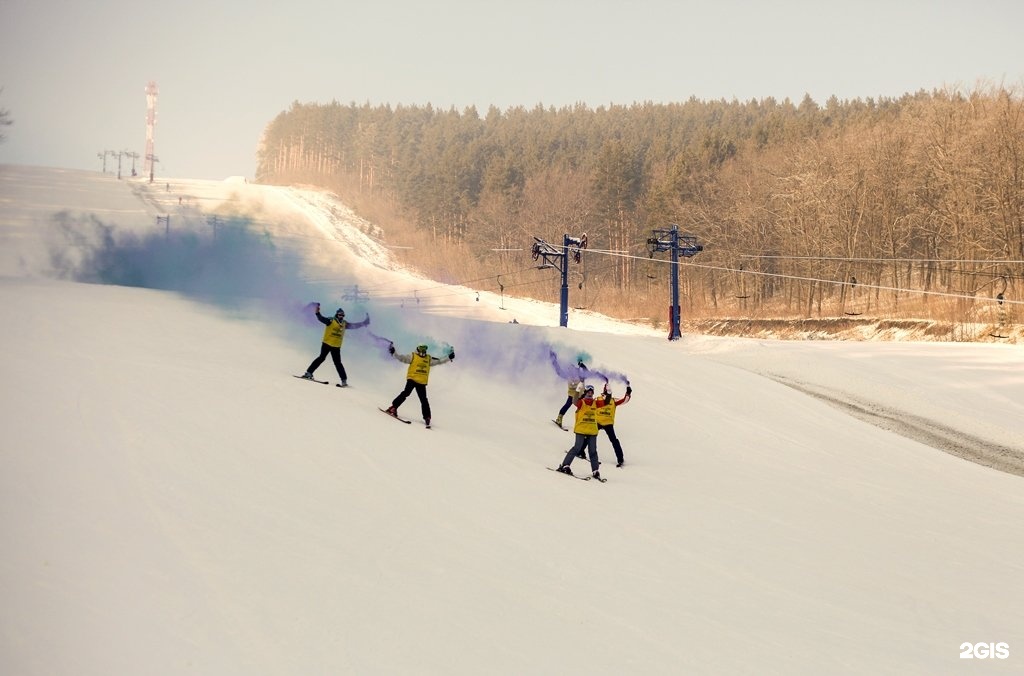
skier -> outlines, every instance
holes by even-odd
[[[599,472],[599,462],[596,443],[598,431],[598,426],[596,420],[596,414],[599,409],[605,406],[605,399],[594,399],[594,386],[580,383],[577,389],[581,396],[573,402],[577,409],[574,430],[576,437],[576,443],[567,453],[557,471],[568,474],[572,474],[570,466],[574,458],[586,448],[589,454],[592,473],[593,478],[603,481]]]
[[[559,427],[562,427],[564,415],[573,404],[575,399],[579,396],[577,389],[583,382],[584,376],[582,372],[588,370],[582,359],[577,361],[577,371],[568,378],[567,398],[554,421]]]
[[[320,355],[310,363],[302,378],[312,380],[314,372],[324,361],[329,353],[332,358],[340,379],[339,387],[347,387],[347,374],[340,358],[340,351],[344,338],[347,329],[358,329],[369,325],[370,321],[368,313],[362,322],[352,323],[345,320],[345,313],[342,308],[338,308],[333,318],[328,318],[321,315],[320,310],[320,303],[315,303],[315,312],[317,319],[326,326],[324,332]]]
[[[606,405],[596,410],[596,418],[598,430],[604,430],[611,442],[617,459],[616,467],[622,467],[624,463],[623,451],[614,429],[614,423],[616,407],[627,403],[631,397],[631,387],[627,385],[623,399],[615,400],[608,383],[606,381],[603,391],[603,398]]]
[[[428,347],[424,344],[419,345],[411,355],[397,354],[392,342],[387,350],[396,360],[409,364],[406,383],[404,389],[393,401],[391,405],[385,412],[394,417],[398,417],[397,410],[413,391],[415,390],[420,401],[422,414],[426,427],[431,427],[431,411],[426,390],[431,366],[443,364],[454,360],[455,355],[454,348],[450,349],[448,355],[443,358],[432,357],[427,352]]]

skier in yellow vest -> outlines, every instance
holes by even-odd
[[[567,453],[557,471],[567,474],[572,474],[570,466],[574,458],[586,448],[589,456],[593,478],[604,482],[599,472],[599,462],[596,443],[598,431],[597,414],[598,410],[606,405],[605,399],[594,399],[594,389],[592,385],[585,386],[581,383],[578,387],[578,392],[581,396],[573,402],[576,408],[574,431],[576,435],[576,443]]]
[[[315,303],[316,318],[325,325],[320,355],[312,361],[302,378],[313,380],[313,373],[324,361],[329,354],[332,358],[340,379],[339,387],[347,387],[347,374],[340,358],[340,350],[347,329],[357,329],[369,325],[370,321],[368,313],[362,322],[350,323],[345,320],[345,313],[342,308],[338,308],[333,318],[328,318],[321,315],[319,303]]]
[[[622,467],[624,463],[623,451],[614,429],[614,424],[616,407],[627,403],[631,396],[631,387],[627,385],[624,398],[618,400],[614,399],[608,383],[604,384],[603,397],[605,405],[596,411],[597,429],[605,431],[612,444],[617,460],[616,467]]]
[[[391,405],[385,412],[394,417],[398,417],[397,410],[415,389],[420,402],[423,419],[427,428],[431,426],[431,411],[426,390],[431,366],[435,366],[453,361],[456,353],[452,347],[446,357],[438,358],[430,356],[427,352],[428,347],[424,344],[419,345],[411,355],[397,354],[392,343],[387,351],[396,359],[409,365],[405,387],[401,393],[394,399]]]
[[[577,369],[571,373],[568,378],[567,397],[557,416],[553,421],[559,427],[563,429],[563,417],[575,400],[579,395],[576,389],[584,380],[587,367],[581,358],[577,363]]]

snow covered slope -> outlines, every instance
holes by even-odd
[[[573,314],[563,330],[552,306],[487,296],[424,281],[399,270],[370,239],[363,242],[316,197],[295,189],[190,181],[151,186],[80,173],[0,166],[0,234],[4,246],[0,429],[0,672],[14,674],[427,674],[1020,673],[1024,653],[1024,481],[867,423],[822,400],[822,394],[943,423],[985,443],[1020,450],[1024,373],[1020,351],[968,345],[785,344],[688,337],[680,341],[594,315]],[[636,391],[615,420],[628,464],[615,469],[607,439],[598,441],[607,483],[573,481],[543,469],[558,462],[573,438],[548,422],[564,399],[564,384],[547,359],[552,349],[563,362],[584,354],[621,395],[627,377]],[[403,351],[424,340],[436,351],[454,344],[457,360],[432,370],[429,389],[436,429],[423,429],[414,396],[400,410],[415,423],[404,426],[380,414],[404,383],[405,367],[385,354],[389,338]],[[342,352],[352,387],[346,390],[294,380],[318,351],[322,329],[303,307],[312,299],[372,323],[348,334]],[[1008,658],[961,659],[964,642],[1007,643]],[[162,237],[155,217],[166,214],[193,238]],[[371,291],[368,302],[341,299],[352,283]],[[101,283],[126,276],[149,288]],[[215,244],[209,215],[224,217]],[[94,221],[117,226],[104,241]],[[329,360],[317,375],[336,381]]]

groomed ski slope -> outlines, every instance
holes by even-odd
[[[1021,449],[1024,361],[1018,349],[990,345],[800,344],[689,337],[670,343],[659,333],[574,311],[568,329],[558,328],[556,307],[474,293],[421,280],[363,249],[356,260],[318,208],[294,189],[172,180],[170,190],[92,173],[0,166],[0,303],[5,315],[0,362],[0,542],[0,672],[12,674],[855,674],[1020,673],[1024,655],[1024,478],[982,466],[865,422],[778,379],[782,378],[956,427],[990,445]],[[276,240],[275,256],[297,266],[257,297],[176,291],[50,279],[45,273],[54,245],[52,214],[118,213],[118,229],[145,234],[160,212],[197,220],[227,203]],[[573,438],[549,422],[564,398],[564,384],[544,358],[546,345],[567,360],[584,351],[592,367],[629,376],[635,395],[615,420],[628,465],[618,470],[605,437],[598,442],[608,483],[574,481],[543,469],[559,460]],[[401,390],[406,367],[387,356],[370,331],[410,351],[418,340],[455,345],[457,360],[432,370],[429,388],[435,429],[424,431],[414,396],[399,411],[414,424],[400,425],[377,412]],[[300,311],[312,299],[372,324],[347,336],[342,353],[352,387],[343,390],[293,379],[318,352],[322,328]],[[1008,643],[1009,658],[961,659],[964,642]],[[339,299],[351,282],[372,290],[365,305]],[[178,195],[192,196],[192,212],[174,212]],[[242,264],[225,271],[253,288]],[[316,376],[337,380],[329,359]]]

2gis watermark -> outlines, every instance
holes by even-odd
[[[1002,642],[997,643],[991,642],[983,642],[975,643],[965,642],[960,645],[960,653],[959,657],[962,659],[1006,659],[1010,656],[1008,643]]]

